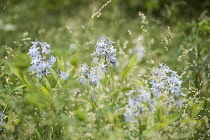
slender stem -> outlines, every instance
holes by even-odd
[[[56,88],[56,84],[57,86],[59,76],[58,75],[56,82],[54,86],[54,88]]]
[[[4,115],[8,106],[7,103],[3,111],[3,113]]]
[[[141,119],[139,118],[138,122],[139,120],[139,140],[143,140],[142,137],[142,130],[141,123]]]
[[[108,70],[107,63],[107,57],[105,55],[104,62],[105,60],[104,64],[107,65],[105,67],[107,68],[105,68],[107,72],[105,72],[105,85],[107,82],[107,74]],[[106,86],[107,86],[107,85],[106,84]]]

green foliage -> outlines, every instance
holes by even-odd
[[[134,67],[136,63],[136,55],[134,54],[130,60],[125,70],[122,75],[122,82],[124,80],[129,73],[131,73],[131,72]]]
[[[209,19],[208,17],[204,19],[199,23],[192,24],[193,30],[192,34],[187,38],[181,47],[187,51],[188,57],[189,67],[187,68],[188,70],[187,72],[192,75],[192,81],[196,88],[197,88],[203,92],[207,93],[210,87],[208,83],[209,82],[208,79],[210,78],[208,74],[209,72],[209,66],[210,64],[208,60],[210,59],[210,54],[208,50],[209,46],[209,40],[208,38],[210,34],[209,33],[208,29],[210,25]]]
[[[153,139],[157,140],[172,139],[210,139],[209,123],[210,99],[209,95],[210,87],[209,83],[210,75],[210,53],[209,49],[210,39],[210,22],[209,13],[206,9],[210,6],[208,0],[197,1],[183,0],[174,1],[162,0],[114,0],[110,2],[106,0],[99,1],[73,0],[47,0],[31,1],[17,0],[9,1],[3,0],[0,5],[0,104],[0,113],[5,114],[0,123],[0,139],[50,140],[70,139],[74,140],[83,139],[107,139],[111,140],[118,139]],[[144,86],[150,88],[151,69],[159,63],[165,63],[178,72],[182,79],[182,90],[187,96],[183,106],[173,107],[166,104],[164,98],[156,99],[155,111],[150,114],[140,114],[137,121],[126,122],[124,114],[130,97],[125,94],[135,87]],[[107,73],[101,75],[101,80],[98,87],[79,84],[78,79],[81,73],[81,64],[93,64],[91,56],[98,38],[108,37],[115,42],[119,64],[119,68],[109,68]],[[57,62],[52,68],[49,75],[39,79],[29,69],[31,60],[27,53],[32,41],[37,40],[51,44],[52,55],[56,57]],[[68,75],[68,80],[59,79],[59,70],[66,71]],[[146,15],[138,17],[138,12],[144,13]],[[93,14],[97,15],[92,19]],[[137,95],[138,91],[133,94]]]

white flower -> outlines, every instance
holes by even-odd
[[[98,65],[100,70],[101,69],[103,72],[107,73],[107,65],[103,64],[104,63],[100,64],[100,62]]]
[[[51,66],[48,62],[42,61],[40,64],[41,69],[44,71],[46,69],[52,68],[51,67]]]
[[[102,72],[105,73],[107,73],[107,69],[108,65],[110,65],[116,67],[117,67],[117,62],[118,64],[116,57],[116,50],[112,45],[114,42],[108,39],[104,39],[106,40],[101,40],[97,42],[95,47],[96,47],[95,51],[92,55],[93,61],[96,65],[96,66],[92,68],[86,64],[83,64],[81,68],[82,72],[81,73],[81,77],[77,80],[81,83],[84,84],[88,84],[93,85],[97,87],[100,82],[100,78],[101,79],[99,74]]]
[[[100,40],[102,41],[98,41],[96,44],[96,46],[103,47],[107,45],[105,43],[104,40]]]
[[[134,117],[133,113],[134,115],[133,109],[132,108],[128,108],[127,106],[126,111],[126,113],[124,113],[126,123],[127,122],[133,122],[135,117]]]
[[[49,54],[51,52],[50,49],[50,44],[44,43],[39,43],[41,44],[42,52],[43,53]]]

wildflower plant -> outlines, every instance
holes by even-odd
[[[155,68],[152,70],[151,83],[150,81],[151,87],[151,92],[154,98],[157,99],[161,96],[164,96],[167,101],[171,104],[174,104],[178,106],[182,104],[183,102],[183,101],[182,97],[186,96],[183,92],[182,94],[181,87],[182,82],[180,79],[180,75],[179,77],[176,71],[170,70],[170,68],[164,64],[160,63],[159,66],[161,68]]]
[[[78,79],[79,83],[83,84],[87,84],[91,85],[96,86],[99,84],[100,80],[99,72],[97,68],[96,66],[96,68],[92,68],[86,64],[83,64],[81,68],[82,72],[82,74],[80,78]]]
[[[32,19],[30,23],[36,26],[27,33],[27,26],[17,28],[18,37],[25,37],[21,40],[16,40],[14,44],[21,47],[9,46],[12,39],[4,40],[5,36],[12,33],[5,30],[6,26],[0,26],[0,31],[3,39],[0,43],[0,48],[14,48],[1,51],[1,55],[7,54],[0,64],[0,107],[2,111],[0,115],[0,139],[28,139],[32,140],[51,139],[65,140],[92,139],[144,139],[206,139],[210,138],[209,123],[209,97],[208,93],[209,87],[209,64],[208,59],[210,55],[208,50],[209,38],[209,18],[195,25],[193,33],[183,44],[183,56],[179,60],[183,62],[179,67],[173,65],[177,60],[177,52],[179,43],[191,30],[185,30],[186,26],[181,26],[184,19],[176,23],[176,18],[170,14],[175,11],[182,12],[176,5],[186,5],[186,3],[175,3],[161,7],[162,3],[146,3],[150,8],[148,19],[142,12],[138,12],[142,22],[129,14],[129,23],[119,11],[120,7],[115,8],[114,5],[120,5],[118,0],[114,2],[110,0],[98,10],[94,9],[101,3],[92,2],[88,7],[88,13],[96,12],[88,24],[83,23],[88,17],[85,12],[80,12],[80,18],[73,18],[73,20],[65,20],[64,14],[69,12],[60,12],[61,20],[55,20],[51,15],[47,22],[56,24],[42,24],[42,29]],[[102,33],[118,40],[117,45],[122,46],[118,52],[114,42],[107,38],[101,37],[93,47],[94,51],[86,56],[86,63],[80,62],[83,58],[80,54],[85,48],[81,46]],[[23,5],[30,3],[26,1],[21,1],[17,6],[13,4],[14,10],[8,10],[8,4],[3,4],[4,15],[9,11],[11,13],[19,11],[16,19],[28,16],[22,15],[22,10],[29,8]],[[166,24],[174,22],[167,31],[163,30],[169,25],[164,25],[163,20],[152,16],[158,8],[167,8],[167,12],[162,11],[159,17],[168,16],[171,20],[166,20]],[[59,46],[54,53],[49,43],[37,41],[31,42],[30,39],[38,36],[53,39],[49,41]],[[157,61],[166,63],[174,67],[170,67],[162,63],[151,69],[150,74],[145,70]],[[82,28],[70,28],[78,25],[77,21],[82,22]],[[1,22],[9,23],[12,18],[9,16]],[[106,13],[107,6],[111,6],[109,11],[113,12],[110,19],[110,13]],[[205,10],[200,16],[198,20],[207,15]],[[29,56],[31,60],[22,64],[21,60],[26,60]],[[57,8],[61,6],[62,2],[56,2]],[[139,5],[139,2],[132,2],[132,5]],[[67,25],[67,30],[59,25]],[[31,73],[27,71],[30,64]],[[178,72],[172,70],[175,66]],[[48,9],[56,8],[51,5]],[[66,65],[69,70],[65,73]],[[186,72],[179,75],[179,71]],[[21,28],[26,32],[21,33]],[[112,70],[118,71],[112,74]],[[91,40],[88,44],[93,45]],[[151,17],[152,26],[149,21]],[[34,75],[35,80],[32,76],[31,71]],[[130,7],[129,12],[134,8]],[[47,29],[47,34],[43,35]],[[165,41],[161,42],[164,37]]]
[[[28,55],[31,57],[31,68],[30,66],[31,71],[36,73],[37,78],[42,78],[44,76],[48,76],[49,73],[51,73],[50,70],[55,62],[56,62],[56,58],[49,53],[53,52],[51,50],[50,44],[48,44],[45,42],[43,43],[36,40],[35,42],[31,42],[32,44],[32,45],[29,49]],[[58,76],[62,77],[60,78],[66,80],[67,80],[68,74],[59,70],[59,72]]]
[[[160,100],[163,100],[162,103],[166,102],[168,105],[172,105],[179,106],[183,105],[184,101],[183,96],[187,96],[181,92],[181,86],[182,80],[181,82],[180,78],[175,71],[170,70],[170,68],[164,64],[161,63],[159,64],[160,68],[155,68],[152,70],[151,83],[150,81],[151,87],[152,88],[145,87],[141,87],[139,91],[137,96],[132,96],[132,94],[136,92],[136,90],[132,90],[127,93],[129,97],[128,102],[128,106],[124,115],[127,122],[133,122],[137,117],[137,119],[143,117],[147,114],[149,113],[153,113],[155,110],[155,106],[159,99],[164,98]],[[140,114],[144,114],[144,115],[140,116]]]
[[[103,70],[105,71],[103,72],[107,72],[107,67],[109,66],[116,67],[114,68],[118,67],[118,64],[116,56],[116,50],[112,44],[116,42],[111,41],[111,40],[107,38],[104,40],[98,41],[95,47],[96,48],[94,53],[92,54],[93,62],[97,65]]]
[[[111,40],[107,38],[103,40],[99,40],[96,44],[95,48],[95,52],[92,54],[90,55],[92,56],[95,67],[91,67],[86,64],[83,64],[81,68],[82,72],[81,72],[82,74],[80,78],[77,80],[82,84],[87,84],[95,86],[98,86],[99,82],[100,82],[101,76],[103,73],[108,73],[108,67],[114,67],[114,68],[118,67],[118,62],[116,56],[116,50],[112,44],[116,42],[111,41]]]
[[[43,75],[48,76],[48,75],[50,72],[49,70],[51,69],[53,64],[56,62],[56,58],[55,57],[50,55],[51,50],[50,49],[50,44],[40,42],[36,40],[35,42],[32,42],[32,45],[29,50],[28,54],[31,58],[32,59],[30,64],[33,65],[30,67],[31,71],[32,71],[36,72],[36,76],[39,78],[42,78]]]
[[[137,91],[133,90],[129,91],[129,93],[125,94],[129,96],[128,101],[128,106],[126,108],[126,112],[124,114],[126,122],[133,122],[137,119],[145,116],[150,113],[153,113],[155,109],[154,107],[155,103],[155,102],[154,98],[153,100],[151,94],[148,89],[150,89],[147,87],[143,87],[141,86],[137,93],[138,93],[137,96],[131,95]]]

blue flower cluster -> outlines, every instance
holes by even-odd
[[[161,96],[164,97],[164,101],[169,105],[181,106],[184,102],[184,99],[181,97],[187,96],[181,92],[181,86],[182,82],[176,72],[171,70],[170,69],[169,67],[163,64],[159,64],[160,68],[155,68],[152,70],[151,83],[150,81],[151,87],[152,88],[146,87],[141,87],[137,93],[141,93],[134,97],[133,98],[132,94],[138,91],[132,89],[127,95],[131,97],[129,98],[128,102],[128,106],[124,115],[127,122],[132,122],[136,118],[138,118],[140,114],[152,113],[155,109],[154,107],[156,103],[156,102]]]
[[[49,69],[51,69],[52,65],[56,62],[56,58],[53,56],[49,56],[51,51],[50,48],[50,44],[44,43],[37,41],[31,43],[33,44],[30,48],[28,54],[32,59],[30,64],[33,65],[29,68],[31,68],[31,70],[36,72],[36,76],[39,78],[42,78],[43,75],[48,75],[48,73],[50,73]]]
[[[142,114],[154,112],[155,108],[154,110],[155,101],[156,100],[152,99],[150,92],[148,91],[148,87],[141,87],[138,91],[132,90],[126,95],[130,96],[128,100],[128,107],[126,107],[126,112],[124,114],[126,122],[131,122],[135,120],[135,118],[138,118],[140,114]],[[136,96],[133,97],[132,94],[134,93],[136,92],[141,93]]]
[[[166,100],[170,100],[171,103],[175,103],[178,105],[182,103],[180,99],[180,97],[187,96],[181,92],[181,87],[182,81],[180,80],[180,76],[178,76],[177,72],[170,70],[171,69],[167,66],[161,63],[160,65],[159,63],[160,68],[154,68],[152,71],[151,83],[152,87],[151,86],[151,91],[156,99],[160,97],[160,96],[164,94],[165,95],[169,98]]]
[[[99,71],[95,68],[92,68],[86,64],[83,64],[81,68],[82,72],[82,77],[81,77],[77,80],[82,84],[88,84],[92,85],[97,86],[100,81]]]
[[[100,77],[100,73],[107,73],[107,70],[108,66],[118,67],[118,64],[116,56],[116,50],[112,44],[116,42],[111,41],[110,39],[106,38],[106,39],[98,41],[96,45],[96,49],[94,53],[92,54],[93,60],[93,61],[96,65],[95,67],[91,67],[86,64],[83,64],[81,68],[82,72],[82,74],[80,78],[77,80],[82,84],[88,84],[96,86],[99,84],[101,78]]]
[[[116,42],[111,41],[111,40],[107,38],[103,40],[97,42],[96,46],[96,50],[95,51],[92,55],[94,63],[98,65],[99,67],[105,71],[106,71],[107,65],[114,66],[114,67],[118,67],[118,64],[116,56],[116,50],[112,44]]]
[[[50,44],[48,44],[45,42],[43,43],[36,40],[35,42],[32,42],[32,46],[29,49],[28,55],[32,58],[30,59],[32,59],[30,64],[33,65],[30,67],[31,71],[32,71],[36,72],[36,76],[39,78],[42,78],[43,75],[48,76],[48,75],[50,72],[49,70],[51,69],[53,65],[56,61],[56,58],[49,53],[53,52],[50,50]],[[60,72],[58,75],[59,76],[63,79],[66,80],[68,76],[67,74],[61,71]]]

